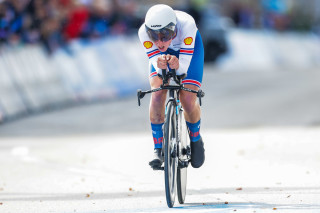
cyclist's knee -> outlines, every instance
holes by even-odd
[[[180,98],[180,100],[184,109],[187,113],[192,112],[197,108],[199,104],[197,102],[197,97],[195,93],[191,93],[186,91],[181,91]],[[185,85],[185,87],[194,90],[198,90],[199,88],[197,86],[189,85]]]
[[[151,98],[151,102],[153,103],[157,103],[161,104],[165,102],[166,98],[166,91],[162,90],[160,91],[159,91],[152,93]]]
[[[155,92],[151,94],[151,102],[154,103],[158,103],[160,104],[165,102],[166,98],[166,90],[162,90]],[[150,83],[151,89],[155,89],[160,87],[162,83],[162,80],[158,77],[157,76],[149,79]]]
[[[186,95],[182,97],[181,96],[181,100],[180,98],[183,107],[186,113],[190,113],[193,112],[196,107],[197,107],[196,98],[189,96],[191,95]]]

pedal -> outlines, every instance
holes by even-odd
[[[160,167],[162,166],[158,167],[152,167],[153,170],[160,170],[160,171],[164,170],[164,167]]]
[[[187,153],[187,149],[185,148],[183,148],[181,153],[182,155],[186,155]]]
[[[191,155],[191,150],[190,146],[186,146],[188,147],[182,149],[182,155],[192,156]]]

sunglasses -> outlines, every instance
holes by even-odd
[[[153,30],[147,27],[146,26],[147,32],[147,33],[150,39],[155,42],[161,40],[159,41],[166,42],[170,40],[170,39],[174,38],[175,34],[175,25],[172,23],[170,23],[170,24],[163,28],[159,30]]]
[[[161,40],[159,41],[166,42],[173,38],[175,34],[173,31],[169,30],[162,29],[160,30],[155,31],[151,30],[148,30],[148,34],[149,38],[155,42]]]

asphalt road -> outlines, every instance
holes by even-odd
[[[0,212],[169,212],[315,212],[320,212],[320,125],[320,73],[316,70],[288,70],[264,72],[234,72],[224,73],[218,72],[211,66],[207,66],[203,86],[206,96],[203,101],[202,134],[205,141],[206,161],[201,169],[189,168],[188,173],[188,191],[185,205],[176,204],[176,208],[168,209],[165,201],[163,172],[153,172],[148,165],[153,147],[148,119],[148,97],[143,100],[142,107],[138,107],[134,96],[112,101],[74,107],[23,118],[0,126],[0,206]]]

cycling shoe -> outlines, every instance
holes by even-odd
[[[193,168],[198,168],[202,166],[205,160],[205,153],[204,144],[201,137],[200,138],[198,141],[194,142],[190,142],[191,144],[191,164]]]
[[[157,168],[161,167],[161,166],[163,162],[162,150],[161,148],[158,148],[154,149],[154,156],[153,160],[149,162],[149,164],[153,169],[157,169]]]

